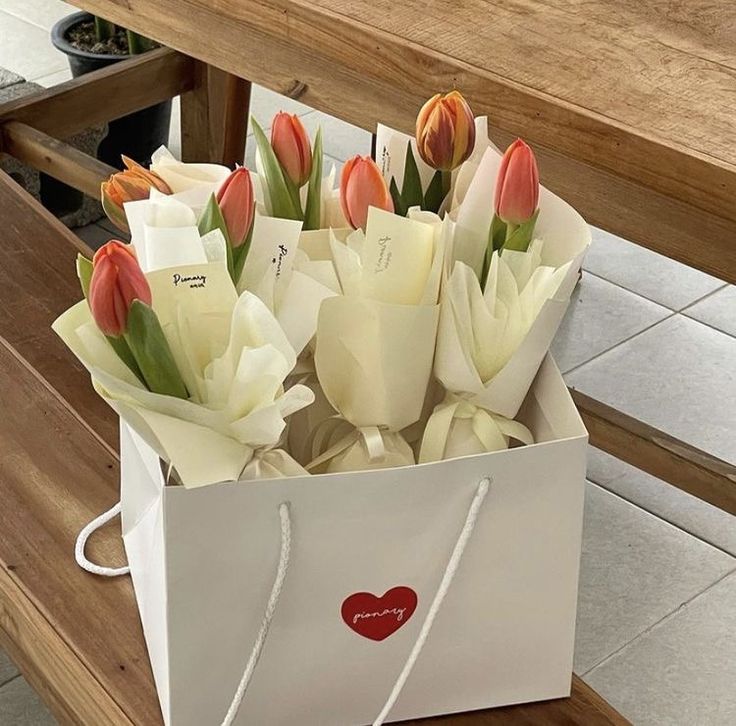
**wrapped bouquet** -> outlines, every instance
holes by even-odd
[[[378,160],[357,157],[346,162],[337,188],[333,170],[323,177],[321,129],[312,144],[298,117],[281,113],[272,121],[270,141],[256,122],[257,171],[177,161],[164,147],[154,154],[150,171],[125,158],[127,168],[103,184],[103,202],[110,219],[132,235],[130,245],[110,241],[90,260],[79,258],[78,272],[86,299],[62,316],[54,328],[90,371],[96,389],[169,465],[172,481],[191,486],[243,478],[393,467],[497,450],[534,440],[526,425],[514,420],[561,320],[589,240],[588,226],[561,200],[540,187],[534,152],[520,139],[502,156],[488,140],[486,118],[475,118],[462,96],[456,92],[431,98],[418,114],[415,138],[380,126],[377,135]]]

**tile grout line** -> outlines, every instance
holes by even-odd
[[[736,559],[736,554],[733,553],[716,544],[705,539],[700,535],[682,527],[657,513],[652,511],[612,489],[608,489],[608,485],[628,475],[623,473],[612,478],[605,483],[600,482],[595,480],[585,472],[587,480],[619,499],[628,503],[640,510],[675,528],[676,529],[734,559]],[[698,501],[709,506],[713,506],[702,500],[698,499]],[[676,487],[673,487],[679,491],[683,491]]]
[[[681,612],[692,604],[696,600],[703,596],[728,578],[736,574],[736,566],[716,580],[707,587],[679,605],[679,606],[646,628],[626,643],[622,645],[581,674],[578,674],[583,680],[595,670],[608,662],[617,655],[643,637],[656,629],[675,617]]]
[[[20,672],[0,684],[0,696],[2,693],[3,689],[17,679],[22,677],[22,674]]]
[[[595,355],[582,363],[575,365],[570,369],[563,372],[564,377],[576,371],[580,368],[596,360],[602,356],[612,351],[622,345],[629,342],[640,335],[650,330],[656,326],[681,314],[677,311],[673,311],[668,308],[664,308],[671,313],[650,324],[626,338]]]

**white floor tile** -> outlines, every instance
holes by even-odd
[[[593,243],[584,263],[584,268],[616,284],[673,310],[679,310],[722,286],[722,281],[597,228],[592,228]]]
[[[687,316],[709,325],[730,335],[736,337],[736,286],[728,285],[683,311],[683,314]]]
[[[71,79],[72,75],[69,68],[64,69],[36,79],[34,82],[46,88],[49,88],[67,81]]]
[[[736,721],[736,600],[736,575],[731,575],[688,603],[670,618],[659,624],[587,675],[585,680],[636,726],[732,726]]]
[[[372,136],[369,132],[323,113],[317,110],[304,116],[302,120],[312,139],[318,127],[322,127],[325,153],[341,161],[345,161],[358,154],[363,155],[369,155],[371,151]]]
[[[18,671],[15,665],[4,650],[0,648],[0,686],[6,683],[10,680],[18,675]]]
[[[630,292],[593,274],[584,272],[581,281],[572,296],[569,309],[552,346],[552,353],[562,371],[566,372],[582,364],[672,314],[668,309]]]
[[[731,554],[736,557],[736,517],[715,507],[600,450],[589,446],[588,467],[588,478],[649,512],[654,514],[681,529]]]
[[[292,114],[303,115],[311,112],[313,109],[295,100],[277,93],[266,88],[254,84],[252,88],[250,107],[250,113],[264,129],[270,127],[273,118],[280,110]]]
[[[593,484],[589,484],[586,491],[584,535],[576,640],[575,672],[583,674],[730,571],[736,569],[736,559],[696,539]]]
[[[566,376],[568,384],[606,403],[718,457],[731,462],[736,460],[736,339],[681,315],[676,315],[582,366]]]
[[[0,66],[19,74],[30,81],[67,68],[67,58],[52,46],[48,31],[0,10]]]
[[[2,0],[2,10],[21,19],[33,24],[46,30],[50,30],[54,23],[66,16],[78,11],[80,9],[59,0]]]
[[[21,676],[0,687],[0,725],[5,726],[53,726],[57,723],[39,697]]]

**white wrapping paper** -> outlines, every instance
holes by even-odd
[[[446,227],[433,215],[421,213],[410,220],[371,207],[365,234],[357,230],[343,243],[333,236],[331,250],[343,295],[325,300],[320,308],[314,364],[327,400],[353,428],[334,443],[336,431],[324,439],[331,444],[311,465],[315,468],[324,464],[329,471],[376,468],[414,463],[413,452],[398,432],[416,421],[421,414],[432,366],[433,350],[439,313],[437,302],[442,271]]]
[[[192,399],[184,400],[149,392],[117,357],[93,321],[86,301],[80,302],[56,320],[53,328],[90,372],[97,392],[121,415],[161,457],[174,466],[184,486],[193,487],[245,477],[285,476],[305,473],[299,465],[277,447],[285,428],[285,417],[313,401],[313,393],[299,384],[284,392],[282,383],[295,364],[295,355],[276,320],[256,296],[246,291],[238,298],[223,266],[219,263],[161,270],[149,276],[154,306]]]

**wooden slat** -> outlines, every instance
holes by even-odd
[[[679,488],[736,516],[736,466],[717,458],[628,415],[614,409],[572,388],[571,394],[588,430],[591,444]]]
[[[20,122],[12,121],[0,125],[0,135],[4,152],[94,198],[101,199],[100,183],[118,170],[63,142]]]
[[[237,164],[243,164],[247,131],[251,86],[250,82],[197,61],[195,69],[195,87],[181,97],[181,117],[182,159],[186,161],[201,161],[218,162],[233,167]]]
[[[0,123],[11,120],[19,121],[56,138],[63,138],[89,127],[112,120],[171,98],[189,90],[193,87],[194,60],[167,48],[162,48],[151,51],[129,60],[120,62],[42,91],[0,105]]]
[[[73,555],[76,535],[85,524],[118,499],[118,463],[115,455],[83,424],[62,399],[0,338],[0,481],[0,500],[5,513],[0,544],[0,640],[64,724],[118,724],[127,726],[162,723],[130,579],[104,579],[86,573],[76,566]],[[117,521],[90,542],[89,557],[108,563],[125,561]]]
[[[494,32],[494,22],[481,23],[477,20],[502,11],[493,3],[466,2],[448,14],[442,0],[413,0],[382,14],[370,0],[314,4],[306,0],[241,0],[213,4],[205,0],[189,0],[186,13],[177,13],[178,0],[163,0],[154,4],[121,4],[108,0],[75,0],[77,4],[154,37],[168,45],[282,93],[297,95],[303,102],[373,131],[377,120],[410,131],[420,103],[439,88],[458,87],[469,97],[476,112],[488,114],[496,131],[526,136],[540,152],[544,183],[568,199],[593,223],[725,280],[736,283],[736,247],[730,242],[736,235],[736,159],[728,156],[736,144],[714,144],[701,149],[673,136],[653,133],[655,122],[693,103],[692,95],[681,97],[668,114],[637,115],[635,125],[585,106],[586,96],[581,94],[576,104],[561,96],[576,90],[572,84],[540,89],[503,75],[496,66],[497,50],[509,54],[507,39],[478,44],[477,32]],[[514,31],[524,32],[523,46],[542,69],[546,45],[535,48],[524,18],[545,13],[543,1],[527,10],[528,0],[511,4],[522,17]],[[729,71],[721,89],[702,83],[707,104],[718,106],[719,120],[731,105],[729,91],[735,85]],[[466,17],[471,6],[476,10],[468,27],[472,28],[455,50],[439,44],[448,26],[457,35],[457,17]],[[636,54],[619,60],[623,88],[636,92]],[[560,35],[576,62],[567,64],[577,72],[585,62],[576,49],[577,37]],[[394,22],[398,14],[410,13],[413,19],[390,31],[377,25]],[[430,33],[426,28],[425,17],[443,16]],[[664,79],[673,83],[689,74],[675,70]],[[600,59],[617,50],[608,43],[601,43]],[[464,55],[474,50],[486,54],[472,64]],[[586,3],[585,11],[594,13],[601,0]],[[702,125],[693,124],[693,133],[706,140]],[[373,25],[362,16],[363,5],[369,7]],[[659,100],[656,88],[651,88],[652,103]],[[626,97],[621,95],[620,109],[626,110]],[[565,73],[567,65],[549,66]],[[693,76],[693,93],[698,90],[698,80]],[[242,48],[258,48],[257,52],[245,53]],[[551,21],[561,23],[558,11]],[[419,25],[426,31],[415,37]],[[673,91],[662,89],[665,99]]]
[[[0,171],[0,334],[67,401],[73,401],[79,416],[112,445],[117,447],[118,426],[114,414],[91,388],[88,373],[50,329],[51,323],[66,309],[83,297],[75,273],[75,259],[78,252],[91,256],[91,250],[3,172]]]

